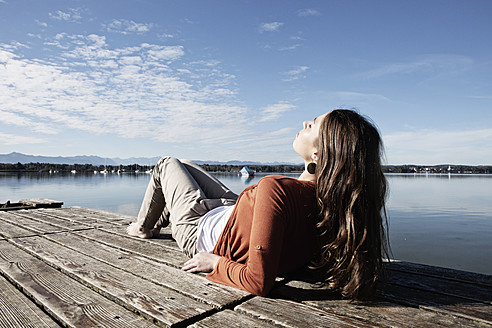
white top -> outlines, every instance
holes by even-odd
[[[201,219],[198,225],[197,230],[197,248],[198,252],[205,252],[212,253],[220,235],[222,232],[235,206],[220,206],[211,210],[204,215]]]

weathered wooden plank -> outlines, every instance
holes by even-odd
[[[390,263],[386,263],[384,268],[394,271],[399,271],[418,274],[420,276],[424,275],[436,277],[444,279],[454,280],[458,282],[464,282],[492,287],[492,275],[488,275],[458,270],[413,263],[401,261],[393,261]]]
[[[113,213],[107,211],[91,209],[80,207],[75,206],[68,209],[67,212],[81,214],[85,215],[89,217],[93,218],[116,225],[127,225],[136,218],[126,215]]]
[[[128,252],[146,257],[153,260],[179,268],[188,260],[187,256],[178,250],[176,244],[172,239],[168,240],[169,246],[166,244],[158,244],[150,240],[146,240],[137,238],[129,237],[125,235],[119,235],[98,229],[75,232],[78,234],[107,245],[119,248]],[[166,240],[160,239],[159,241],[164,241]]]
[[[24,328],[22,327],[57,328],[61,327],[57,323],[32,302],[23,294],[5,279],[4,277],[0,276],[0,327],[15,327]]]
[[[5,202],[7,203],[0,203],[0,212],[5,211],[13,211],[23,209],[29,209],[34,208],[34,206],[30,206],[20,203],[13,203],[9,201]]]
[[[126,236],[126,229],[130,222],[136,219],[130,216],[116,214],[104,211],[84,208],[74,206],[76,207],[70,207],[59,209],[46,209],[42,210],[52,215],[95,227],[102,229],[109,232]],[[161,239],[170,239],[171,231],[170,227],[166,227],[161,230]],[[163,243],[176,249],[177,246],[172,242],[170,243]],[[163,244],[162,242],[158,242],[156,243]]]
[[[115,222],[111,222],[107,219],[101,219],[101,217],[88,212],[72,208],[63,208],[59,209],[43,209],[43,211],[48,217],[48,215],[78,223],[98,228],[107,227],[113,229],[114,227],[119,228],[123,227],[122,223]]]
[[[375,327],[374,325],[335,314],[310,306],[292,301],[288,300],[266,298],[264,297],[255,297],[235,307],[235,311],[246,314],[259,319],[264,320],[283,327]]]
[[[10,223],[8,221],[4,221],[3,222],[1,212],[0,217],[0,223],[1,227],[0,231],[0,235],[6,238],[25,237],[30,236],[39,235],[39,233],[35,231],[29,230],[29,228],[23,227],[18,226]]]
[[[62,233],[46,236],[47,239],[54,241],[84,254],[158,284],[208,304],[220,309],[238,301],[249,295],[248,293],[235,288],[222,285],[211,282],[201,275],[191,274],[170,266],[156,262],[148,259],[107,245],[103,245],[79,235],[68,233]]]
[[[171,230],[170,226],[165,228],[161,229],[159,237],[156,238],[146,239],[146,242],[160,246],[170,248],[176,250],[180,250],[175,240],[173,239]],[[101,227],[100,230],[116,235],[123,237],[135,239],[140,239],[138,238],[129,236],[126,232],[127,224],[126,226],[114,227]]]
[[[492,326],[492,306],[481,302],[472,301],[460,298],[427,291],[392,284],[388,284],[382,292],[382,298],[389,301],[418,308],[454,316],[478,322]]]
[[[188,327],[195,328],[215,328],[219,327],[238,328],[258,327],[259,328],[271,328],[278,327],[266,321],[261,320],[257,319],[251,317],[237,312],[229,310],[225,310],[214,314],[191,325]]]
[[[338,295],[334,294],[330,290],[319,285],[307,282],[294,280],[287,283],[274,290],[271,296],[277,298],[285,298],[301,302],[339,315],[374,324],[383,327],[397,327],[402,328],[421,327],[425,328],[438,327],[483,327],[483,324],[475,323],[471,321],[432,311],[424,311],[420,309],[389,302],[383,301],[377,299],[371,302],[355,303],[340,299]]]
[[[64,231],[68,231],[68,229],[60,228],[44,222],[40,222],[32,219],[27,218],[18,214],[26,210],[19,210],[21,211],[9,212],[0,212],[0,220],[7,222],[22,228],[23,230],[30,231],[30,234],[40,234],[57,232]],[[3,228],[2,233],[3,235]]]
[[[428,291],[461,298],[471,301],[483,302],[488,304],[492,304],[492,287],[482,286],[471,283],[439,278],[425,275],[420,275],[416,273],[410,273],[398,271],[388,271],[388,283],[395,284],[416,289]]]
[[[0,270],[2,274],[15,283],[28,296],[54,317],[68,327],[84,327],[157,327],[150,322],[130,311],[118,305],[92,290],[70,278],[38,259],[5,241],[0,241]]]
[[[110,232],[126,236],[126,227],[137,218],[131,216],[112,213],[107,211],[90,209],[74,206],[75,207],[65,208],[63,213],[70,213],[69,215],[73,218],[81,216],[94,219],[100,225],[97,227]],[[171,229],[168,225],[161,230],[161,237],[149,240],[149,242],[154,242],[175,248],[178,246],[171,240]],[[166,240],[170,240],[172,242],[166,242]]]
[[[28,206],[32,206],[36,208],[58,208],[62,206],[63,202],[59,201],[42,198],[34,198],[36,199],[31,199],[19,200],[19,202]]]
[[[173,325],[195,319],[213,310],[211,306],[194,300],[183,295],[122,270],[70,249],[63,247],[51,241],[41,237],[30,237],[28,238],[16,239],[12,240],[16,245],[33,253],[70,276],[98,291],[108,298],[130,309],[134,309],[143,315],[164,325]]]
[[[46,223],[52,226],[57,227],[62,230],[68,230],[72,231],[74,230],[89,229],[93,229],[90,225],[78,223],[68,219],[58,217],[52,214],[47,213],[43,210],[31,210],[27,211],[21,211],[14,213],[18,216],[21,216],[25,218],[31,219],[38,222]]]

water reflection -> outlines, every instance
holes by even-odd
[[[247,186],[252,182],[253,178],[252,176],[241,176],[241,179],[246,186]]]

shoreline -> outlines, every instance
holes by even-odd
[[[0,163],[0,172],[19,173],[69,173],[73,171],[80,173],[84,172],[89,173],[105,171],[106,173],[120,171],[121,173],[148,172],[153,168],[153,165],[141,165],[137,164],[125,165],[103,165],[81,164],[63,164],[41,163],[19,163],[15,164],[9,163]],[[443,174],[492,174],[492,165],[480,165],[476,166],[468,165],[453,165],[444,164],[431,166],[423,165],[383,165],[382,168],[384,174]],[[251,169],[257,173],[299,173],[304,169],[304,165],[248,165]],[[207,172],[225,172],[238,173],[244,165],[212,164],[200,164]]]

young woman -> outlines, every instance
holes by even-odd
[[[190,272],[209,272],[207,278],[213,281],[236,287],[257,295],[267,295],[277,276],[308,265],[322,271],[329,286],[346,298],[355,299],[367,299],[374,290],[375,282],[382,265],[382,253],[385,245],[384,208],[386,192],[386,181],[381,169],[382,142],[376,127],[353,110],[334,110],[309,121],[303,122],[303,128],[296,136],[292,146],[305,162],[305,169],[298,179],[275,175],[263,177],[256,185],[247,187],[238,197],[212,176],[193,163],[169,157],[162,158],[156,165],[137,219],[127,230],[128,234],[143,238],[150,238],[158,234],[161,226],[171,224],[172,233],[179,246],[191,259],[185,263],[183,270]]]

